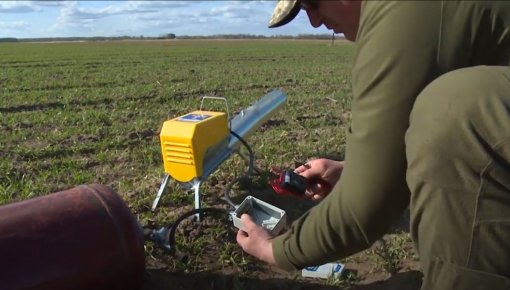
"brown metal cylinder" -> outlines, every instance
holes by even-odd
[[[15,289],[60,290],[86,290],[139,289],[143,281],[145,263],[142,233],[137,221],[121,198],[110,188],[100,185],[83,185],[68,190],[0,207],[0,289],[7,290]]]

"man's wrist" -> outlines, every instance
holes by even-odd
[[[289,237],[290,233],[288,232],[276,237],[271,240],[272,252],[273,257],[274,261],[274,264],[283,269],[289,271],[300,270],[289,260],[285,251],[285,244]]]
[[[272,265],[276,265],[276,262],[274,257],[272,243],[273,245],[273,241],[271,238],[265,246],[266,247],[264,250],[265,255],[263,258],[264,261]]]

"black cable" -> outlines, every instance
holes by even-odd
[[[248,169],[245,175],[239,177],[234,180],[226,185],[225,187],[224,194],[224,200],[232,206],[232,207],[237,208],[238,204],[237,206],[231,199],[230,196],[230,192],[234,184],[235,184],[240,181],[240,180],[246,176],[248,176],[252,175],[254,163],[254,155],[252,150],[248,143],[239,135],[235,132],[234,131],[230,131],[230,133],[240,141],[245,147],[248,151],[249,155],[249,160]]]
[[[208,212],[216,213],[220,213],[229,215],[230,213],[226,209],[218,208],[201,208],[199,209],[195,209],[187,212],[182,215],[170,226],[168,234],[168,242],[171,247],[175,248],[175,233],[179,224],[184,220],[196,214],[200,214]]]
[[[174,221],[170,227],[157,230],[152,230],[144,227],[144,235],[146,239],[150,240],[167,252],[174,254],[178,254],[175,245],[175,235],[177,228],[182,221],[194,215],[208,212],[231,215],[228,210],[221,208],[202,208],[191,210],[179,216],[176,221]],[[248,143],[243,138],[233,131],[229,132],[240,141],[246,148],[249,154],[249,160],[248,169],[245,176],[251,175],[253,171],[254,155],[252,150]],[[224,193],[225,197],[225,201],[229,203],[232,207],[237,208],[237,205],[233,203],[230,198],[229,193],[234,184],[240,181],[244,176],[242,176],[226,185]]]
[[[254,162],[254,155],[252,150],[248,143],[239,135],[235,132],[234,131],[230,131],[230,133],[240,141],[245,147],[248,150],[249,154],[249,167],[247,173],[249,175],[251,175],[253,170]]]
[[[202,208],[190,210],[181,215],[168,227],[164,227],[157,229],[152,228],[147,226],[143,226],[144,240],[153,242],[157,246],[166,252],[171,254],[175,256],[182,256],[178,259],[183,260],[185,259],[185,255],[177,250],[175,244],[176,244],[175,237],[176,231],[180,223],[185,220],[185,219],[197,214],[203,214],[209,212],[230,215],[230,213],[228,210],[220,208]]]

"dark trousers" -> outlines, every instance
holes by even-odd
[[[417,99],[410,118],[410,126],[406,135],[406,151],[408,162],[407,181],[411,191],[411,232],[419,253],[424,275],[422,290],[510,289],[510,67],[479,66],[454,71],[440,77],[423,90]]]

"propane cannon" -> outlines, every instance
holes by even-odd
[[[253,104],[240,112],[231,119],[226,99],[213,97],[203,97],[199,110],[164,122],[160,135],[161,149],[165,173],[163,180],[151,209],[155,210],[171,176],[186,189],[193,189],[195,193],[195,209],[200,209],[200,185],[211,174],[239,148],[241,143],[280,109],[288,97],[280,90],[273,90]],[[226,106],[226,112],[202,111],[204,99],[224,99]],[[247,156],[241,155],[245,160]]]
[[[0,288],[4,290],[26,289],[41,290],[86,290],[90,289],[101,290],[137,290],[143,284],[145,265],[144,239],[141,227],[123,200],[110,188],[100,185],[83,185],[68,190],[2,206],[0,208]]]

